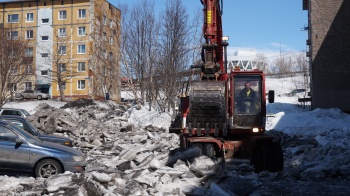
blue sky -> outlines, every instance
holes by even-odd
[[[302,0],[224,0],[223,13],[223,34],[229,36],[229,57],[235,50],[242,50],[253,49],[258,52],[264,53],[267,57],[271,57],[280,53],[292,53],[298,51],[305,51],[306,47],[307,31],[302,31],[303,27],[307,25],[307,11],[302,10]],[[182,0],[190,15],[199,9],[203,8],[199,0]],[[118,3],[133,5],[141,1],[142,0],[110,0],[111,3],[117,6]],[[156,4],[155,5],[157,11],[164,8],[165,0],[155,0]]]

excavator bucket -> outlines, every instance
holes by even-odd
[[[226,122],[226,113],[225,90],[225,81],[195,81],[190,85],[189,94],[189,110],[189,114],[187,124],[191,123],[191,127],[195,128],[198,130],[211,128],[212,129],[216,128],[223,129]]]

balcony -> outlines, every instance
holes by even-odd
[[[309,51],[305,53],[307,54],[306,55],[307,57],[311,57],[311,52]]]
[[[306,45],[309,45],[307,46],[311,45],[311,40],[309,39],[306,40]]]
[[[308,10],[309,6],[309,0],[302,0],[303,11],[304,10]]]

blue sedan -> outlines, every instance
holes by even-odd
[[[36,177],[40,177],[47,178],[47,177],[68,171],[75,172],[81,172],[85,170],[86,162],[85,163],[84,153],[76,149],[62,145],[43,141],[27,132],[16,125],[9,122],[0,121],[0,170],[4,171],[21,172],[31,173]]]
[[[73,142],[67,137],[54,135],[52,134],[46,134],[39,131],[27,121],[27,119],[20,116],[8,115],[0,115],[0,120],[3,121],[10,122],[15,124],[29,133],[37,137],[42,140],[46,141],[60,144],[72,147],[73,146]]]

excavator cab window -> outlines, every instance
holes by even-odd
[[[234,113],[239,114],[256,114],[261,112],[261,101],[262,103],[261,96],[261,80],[259,77],[255,77],[251,76],[252,77],[235,77],[233,82],[234,88],[233,92],[234,102]]]

